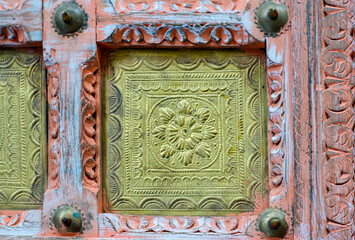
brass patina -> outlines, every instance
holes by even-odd
[[[52,223],[59,232],[68,233],[81,233],[84,229],[83,230],[83,225],[85,220],[82,213],[79,209],[74,206],[69,205],[67,204],[63,204],[65,205],[58,206],[56,210],[54,212],[52,217],[51,218]]]
[[[60,35],[68,37],[72,37],[77,35],[84,30],[87,26],[88,16],[85,12],[80,5],[78,5],[74,0],[69,2],[65,2],[58,6],[55,10],[52,19],[52,23],[55,30]]]
[[[258,223],[259,230],[269,237],[274,237],[283,238],[287,233],[288,229],[288,225],[285,217],[285,213],[281,210],[276,208],[269,208],[265,210],[264,210],[259,217],[258,221],[259,225]]]
[[[266,36],[276,36],[285,25],[288,21],[288,15],[287,6],[282,3],[275,3],[271,1],[266,1],[259,6],[256,13],[257,23],[260,29],[264,32]]]
[[[7,209],[16,210],[36,208],[40,207],[42,204],[46,175],[46,121],[45,86],[40,58],[35,54],[12,51],[0,51],[0,209]]]
[[[110,210],[131,214],[208,215],[219,215],[250,211],[265,198],[264,182],[266,169],[267,147],[267,108],[264,66],[261,57],[248,55],[238,51],[210,50],[177,51],[159,50],[121,50],[110,55],[105,84],[103,90],[105,109],[103,114],[104,128],[104,138],[105,185]]]

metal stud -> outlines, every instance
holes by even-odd
[[[69,37],[73,37],[77,35],[84,30],[87,26],[88,16],[82,8],[82,7],[78,5],[74,0],[69,2],[65,2],[61,4],[56,8],[52,17],[52,23],[54,28],[57,33],[63,36]]]
[[[267,1],[262,3],[257,10],[256,15],[257,24],[260,29],[264,32],[266,36],[275,36],[278,34],[288,21],[288,13],[286,5],[285,5],[281,3],[275,3],[271,1]]]
[[[276,237],[283,238],[287,233],[288,229],[288,225],[286,221],[285,214],[281,209],[273,208],[268,208],[263,211],[259,216],[258,223],[258,229],[262,232],[269,237]]]
[[[74,206],[68,205],[69,204],[64,204],[59,206],[54,210],[50,220],[51,220],[51,225],[54,225],[56,229],[60,232],[65,233],[81,233],[84,229],[84,225],[85,219],[81,210]]]

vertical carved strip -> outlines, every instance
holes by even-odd
[[[292,83],[293,89],[292,93],[293,103],[293,137],[294,141],[293,148],[295,178],[294,181],[294,233],[295,239],[310,239],[310,225],[309,218],[310,200],[309,177],[310,149],[311,145],[310,138],[310,111],[308,71],[308,50],[310,46],[307,45],[307,16],[307,4],[307,0],[300,0],[298,1],[293,1],[293,16],[291,29],[292,49]]]
[[[267,79],[268,95],[269,117],[269,161],[270,193],[271,201],[278,200],[285,190],[285,136],[284,138],[285,131],[284,86],[284,77],[283,64],[276,62],[269,58],[267,64]]]
[[[268,125],[269,139],[269,193],[270,199],[268,204],[272,207],[282,208],[288,214],[292,214],[293,178],[293,162],[291,145],[293,141],[292,136],[293,131],[292,122],[292,111],[291,100],[292,92],[291,69],[291,56],[290,52],[291,46],[291,37],[290,30],[276,38],[267,38],[267,79],[268,95],[269,117]],[[293,224],[290,223],[289,233],[293,232],[292,228]]]
[[[324,204],[326,216],[325,224],[325,239],[351,239],[354,232],[354,172],[353,168],[354,164],[354,102],[355,90],[354,71],[352,58],[354,54],[352,25],[354,20],[353,9],[354,1],[346,1],[324,0],[322,7],[320,41],[321,45],[320,60],[320,73],[322,88],[322,102],[323,130],[324,134],[323,145],[323,178]]]
[[[81,70],[82,72],[83,86],[81,98],[82,108],[82,125],[81,144],[83,163],[83,178],[84,186],[89,188],[96,193],[99,189],[99,178],[100,170],[99,172],[98,134],[98,111],[97,107],[99,94],[98,91],[98,63],[96,59],[90,61],[83,66]]]
[[[57,188],[59,184],[58,177],[58,164],[60,152],[59,131],[59,78],[59,64],[55,64],[47,68],[48,77],[47,81],[48,89],[48,127],[49,131],[48,138],[48,189],[52,189]]]

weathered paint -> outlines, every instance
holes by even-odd
[[[49,179],[41,227],[40,210],[16,212],[1,211],[4,221],[0,223],[0,234],[19,235],[37,234],[54,235],[59,234],[49,229],[48,225],[50,212],[58,205],[67,202],[76,204],[92,217],[92,230],[85,231],[86,236],[99,237],[191,239],[196,235],[180,235],[185,231],[197,234],[195,238],[210,238],[206,233],[209,226],[204,224],[206,217],[195,221],[201,228],[181,231],[188,218],[172,220],[174,227],[164,219],[170,217],[155,217],[143,216],[150,221],[143,220],[143,229],[136,216],[124,216],[107,213],[96,214],[105,208],[98,207],[95,184],[100,184],[100,177],[94,181],[94,185],[87,186],[82,175],[86,170],[82,170],[81,134],[82,108],[80,101],[82,94],[82,73],[92,57],[99,56],[95,44],[112,48],[128,46],[181,47],[232,47],[241,46],[235,41],[225,43],[211,39],[206,43],[197,44],[188,40],[180,43],[178,38],[171,42],[166,39],[153,45],[145,39],[150,39],[149,34],[143,32],[144,39],[140,42],[128,41],[104,43],[115,31],[119,25],[162,23],[174,26],[184,23],[189,27],[195,22],[201,24],[208,22],[216,25],[220,23],[241,24],[246,31],[242,34],[236,34],[237,40],[243,37],[256,38],[248,45],[257,48],[266,46],[269,105],[269,154],[274,150],[285,152],[275,161],[269,159],[270,171],[270,206],[281,207],[292,216],[292,207],[295,214],[289,237],[297,239],[321,238],[333,239],[341,236],[350,240],[354,232],[353,181],[353,170],[354,161],[351,153],[354,149],[353,140],[336,146],[342,148],[340,165],[334,163],[334,156],[327,154],[332,151],[327,146],[337,144],[344,129],[348,134],[348,139],[352,139],[354,115],[352,108],[354,91],[352,57],[354,53],[351,25],[354,20],[352,9],[353,1],[286,1],[290,8],[291,27],[275,38],[264,39],[264,35],[252,21],[255,9],[260,1],[211,1],[195,0],[188,4],[177,1],[133,1],[131,6],[127,5],[128,1],[116,0],[78,1],[89,15],[89,28],[78,37],[69,39],[60,37],[51,28],[50,18],[53,10],[61,1],[44,1],[43,18],[44,31],[42,36],[42,1],[32,0],[6,0],[0,2],[0,26],[5,29],[0,35],[0,46],[38,46],[43,40],[44,62],[48,70],[49,134],[48,148],[49,164]],[[261,238],[261,235],[245,236],[235,233],[227,237],[242,239]],[[222,233],[216,233],[210,239],[225,239],[229,233],[224,228]],[[339,121],[323,119],[328,109]],[[99,119],[97,117],[95,139],[99,149]],[[9,217],[18,215],[27,220],[12,222]],[[336,115],[332,109],[344,105],[348,106]],[[246,219],[255,219],[255,215],[245,215]],[[333,96],[341,96],[343,104],[339,101]],[[165,236],[158,234],[163,230],[168,232]],[[231,219],[228,226],[233,226],[235,219]],[[223,33],[214,39],[226,37]],[[156,35],[164,39],[162,32]],[[94,163],[100,166],[98,157]],[[242,221],[243,216],[238,216],[238,221]],[[217,226],[214,231],[222,231]]]

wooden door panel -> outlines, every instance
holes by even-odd
[[[78,32],[59,34],[52,14],[66,0],[2,0],[0,5],[0,235],[37,237],[64,236],[170,239],[182,238],[187,239],[259,239],[268,238],[259,229],[260,214],[268,208],[281,208],[289,224],[286,239],[352,239],[354,235],[354,138],[353,29],[353,1],[271,0],[278,4],[286,4],[288,22],[273,36],[264,32],[256,14],[263,1],[255,0],[188,1],[166,0],[159,1],[151,0],[128,1],[118,0],[74,0],[87,18]],[[207,47],[211,52],[255,53],[267,56],[259,62],[265,64],[264,90],[260,90],[259,100],[250,101],[262,103],[260,96],[264,94],[265,111],[260,111],[260,125],[265,127],[261,145],[266,146],[264,159],[251,166],[253,140],[245,139],[249,144],[244,157],[251,156],[243,162],[237,155],[238,164],[252,167],[235,170],[238,176],[245,176],[245,186],[251,186],[253,168],[266,171],[264,176],[255,180],[261,187],[261,194],[247,193],[247,202],[253,205],[253,209],[233,209],[230,196],[213,195],[219,201],[208,201],[200,206],[198,199],[212,196],[202,191],[200,196],[181,194],[186,202],[175,204],[176,197],[158,195],[154,192],[153,201],[144,201],[145,195],[129,195],[126,186],[128,173],[124,161],[138,162],[141,149],[143,158],[153,152],[163,162],[162,156],[183,160],[178,163],[192,171],[197,169],[195,151],[177,158],[171,149],[168,155],[162,149],[164,137],[158,130],[165,127],[158,111],[178,109],[183,99],[195,107],[196,112],[215,107],[213,97],[208,101],[202,97],[215,91],[202,91],[197,96],[183,91],[179,92],[179,101],[170,101],[178,92],[171,91],[164,101],[159,99],[161,91],[149,88],[134,92],[136,82],[126,77],[143,75],[148,82],[147,71],[158,86],[158,75],[163,72],[167,84],[175,83],[170,70],[177,76],[182,73],[193,75],[201,67],[202,75],[218,74],[233,66],[219,58],[207,60],[194,69],[185,69],[191,63],[185,58],[179,70],[176,64],[160,59],[145,60],[141,53],[152,51],[143,49],[156,49],[153,53],[168,52],[205,52]],[[80,231],[67,233],[64,222],[58,228],[53,225],[53,215],[63,206],[70,206],[80,212],[72,217],[84,216]],[[18,78],[19,74],[37,74],[32,67],[43,64],[47,71],[47,84],[35,84],[37,77],[25,77],[25,92],[21,87],[6,91],[5,83]],[[140,65],[133,61],[134,70],[118,62],[134,52],[144,64]],[[11,121],[18,131],[14,132],[11,126],[1,127],[10,119],[3,112],[12,107],[19,109],[14,114],[19,121]],[[139,114],[144,117],[137,135],[148,141],[130,142],[137,134],[131,124]],[[147,157],[143,170],[155,179],[156,162]],[[204,139],[197,144],[220,144],[225,136],[217,129],[218,141]],[[148,186],[176,188],[177,184],[147,182]],[[15,142],[16,148],[1,148],[5,138]],[[218,152],[203,145],[206,159]],[[223,115],[210,114],[208,119],[221,122],[225,120]],[[20,97],[7,105],[3,100],[12,94]],[[121,163],[115,161],[118,151],[112,150],[113,145],[120,147]],[[2,56],[5,47],[22,47],[21,51],[14,49]],[[116,116],[120,118],[121,127],[110,125]],[[15,155],[10,161],[1,161],[2,155]],[[110,95],[111,86],[119,89],[119,95]],[[43,54],[34,53],[29,47],[42,48]],[[223,185],[211,183],[211,191],[216,191]],[[195,183],[191,181],[182,187],[185,192]],[[242,70],[235,67],[235,72],[251,71],[251,65]],[[36,56],[36,60],[24,59],[19,55]],[[244,116],[253,117],[245,104]],[[127,102],[126,96],[138,97],[136,101]],[[175,170],[167,161],[160,166]],[[134,87],[125,89],[123,81],[127,81]],[[46,87],[48,112],[44,107]],[[246,127],[244,137],[254,132]],[[145,182],[131,181],[146,188]],[[161,138],[158,144],[152,130]],[[247,104],[252,94],[243,98]],[[44,121],[48,113],[48,130]],[[170,53],[166,58],[173,59],[175,55]],[[236,143],[235,154],[241,148]],[[244,125],[252,127],[252,120]],[[172,211],[171,205],[181,209]],[[15,62],[9,65],[6,58]],[[199,211],[189,211],[191,206]],[[241,130],[236,124],[235,132]],[[45,162],[48,162],[48,177]],[[116,108],[118,113],[109,112]],[[121,132],[117,139],[118,128]]]

